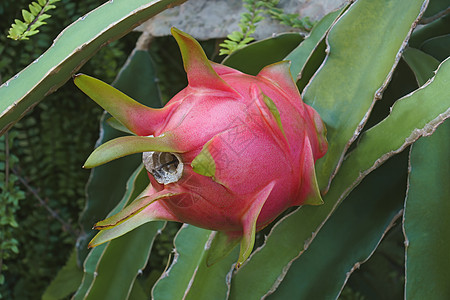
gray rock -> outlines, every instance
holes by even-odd
[[[245,11],[242,0],[190,0],[181,5],[167,10],[144,23],[135,30],[146,32],[155,37],[170,35],[170,27],[176,27],[190,34],[199,40],[205,40],[213,38],[223,38],[233,31],[239,30],[238,24],[240,20],[241,14]],[[340,7],[347,0],[281,0],[278,7],[283,8],[286,13],[297,13],[302,17],[308,16],[313,21],[318,20],[328,13]],[[299,30],[287,26],[281,25],[276,21],[272,20],[267,16],[264,20],[258,23],[256,32],[252,36],[258,39],[269,37],[277,33],[299,31]]]

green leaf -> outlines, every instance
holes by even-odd
[[[116,119],[113,117],[112,117],[106,120],[106,122],[107,124],[118,131],[120,131],[126,133],[130,135],[134,134],[133,133],[121,123]]]
[[[39,5],[35,2],[33,2],[33,3],[29,5],[29,9],[31,13],[35,16],[36,16],[40,13],[41,9],[41,6]]]
[[[365,123],[365,128],[370,128],[374,126],[384,119],[389,115],[391,108],[397,100],[414,91],[419,87],[415,74],[409,66],[404,59],[401,59],[396,67],[391,80],[388,86],[383,93],[383,98],[376,102],[368,120],[366,124]]]
[[[84,274],[82,282],[75,295],[73,299],[75,300],[80,299],[84,299],[92,285],[95,279],[95,275],[98,265],[105,250],[108,244],[103,244],[99,246],[92,249],[89,253],[84,261],[83,266]],[[142,165],[139,165],[139,167],[133,171],[129,179],[126,183],[126,187],[125,192],[118,202],[114,203],[116,205],[108,215],[112,215],[121,211],[125,207],[127,203],[139,195],[140,191],[139,191],[134,188],[136,184],[136,180],[138,176],[142,170]],[[145,188],[146,181],[141,183],[142,187],[140,188]],[[92,223],[90,223],[90,227],[92,227]],[[82,251],[86,248],[81,248]],[[102,203],[103,205],[106,203]],[[92,200],[89,201],[93,202]]]
[[[306,62],[300,75],[297,82],[297,86],[301,94],[313,76],[320,68],[325,59],[326,55],[326,42],[323,38],[317,45]]]
[[[346,8],[348,7],[348,5],[340,9],[332,12],[323,17],[313,28],[311,32],[299,46],[297,47],[284,58],[291,61],[291,68],[290,68],[292,76],[297,80],[302,76],[302,72],[304,68],[306,63],[310,58],[312,54],[317,48],[319,43],[324,39],[326,34],[329,30],[332,25]]]
[[[123,136],[109,141],[101,145],[92,152],[85,163],[84,168],[92,168],[103,164],[124,156],[137,153],[141,153],[150,151],[165,152],[178,152],[173,144],[174,140],[173,136],[169,134],[156,137],[134,136]]]
[[[105,247],[101,247],[102,252],[97,261],[92,260],[90,264],[95,265],[94,272],[95,279],[91,283],[88,290],[79,289],[74,299],[110,299],[126,299],[131,291],[134,282],[139,272],[144,268],[147,263],[148,259],[154,239],[164,226],[165,222],[158,221],[145,224],[127,234],[108,243]],[[131,177],[127,185],[128,189],[122,200],[110,214],[114,214],[123,209],[125,205],[137,197],[140,193],[149,183],[147,172],[141,165]],[[86,275],[82,285],[85,285],[86,279]],[[87,262],[91,261],[88,257]]]
[[[357,148],[351,154],[346,160],[350,163],[355,163],[359,160],[369,167],[370,158],[379,157],[380,161],[374,161],[374,168],[388,157],[385,156],[390,156],[400,151],[421,137],[431,134],[445,119],[450,117],[450,98],[446,96],[450,93],[450,57],[438,67],[436,75],[422,87],[400,99],[392,107],[390,115],[380,123],[368,130],[362,135]]]
[[[406,280],[405,299],[449,299],[450,291],[448,284],[450,280],[450,262],[447,251],[450,247],[450,220],[448,216],[450,209],[450,187],[449,183],[450,173],[450,163],[449,159],[450,147],[450,122],[446,121],[429,137],[423,138],[415,143],[412,147],[410,157],[409,187],[406,201],[403,225],[406,238]]]
[[[196,270],[203,257],[205,245],[211,234],[210,230],[203,229],[190,225],[184,224],[177,234],[174,240],[175,254],[172,264],[168,270],[163,274],[153,288],[152,293],[152,297],[155,299],[167,300],[174,299],[182,299],[186,292],[192,279],[196,274]]]
[[[28,11],[23,9],[22,11],[22,15],[26,23],[30,23],[34,20],[35,16],[33,16],[33,14],[29,12]]]
[[[3,84],[0,88],[0,130],[1,134],[16,122],[30,109],[34,106],[46,95],[53,92],[67,81],[72,75],[77,70],[104,45],[121,37],[143,21],[164,10],[167,6],[181,4],[184,0],[161,0],[157,1],[139,0],[116,0],[107,2],[78,20],[64,30],[48,50],[25,69]]]
[[[238,245],[241,240],[242,236],[230,236],[222,232],[216,232],[210,244],[210,247],[206,261],[207,266],[209,267],[213,265],[225,257]]]
[[[423,0],[407,1],[408,0],[396,1],[380,0],[376,1],[359,1],[354,3],[338,21],[329,32],[327,39],[329,53],[322,67],[315,75],[303,92],[303,100],[317,110],[327,127],[329,146],[327,154],[317,163],[319,187],[325,191],[329,186],[331,180],[342,161],[345,153],[349,146],[358,136],[366,120],[375,101],[380,98],[400,57],[405,41],[412,30],[413,23],[419,16],[423,7]],[[384,43],[380,43],[376,36],[384,35],[389,31],[389,39]],[[398,14],[404,16],[399,20]]]
[[[223,60],[223,64],[239,70],[245,73],[253,75],[258,74],[261,69],[267,65],[280,61],[296,47],[304,39],[299,33],[285,33],[287,34],[282,34],[250,44],[241,49],[237,50]]]
[[[437,60],[442,61],[448,57],[450,56],[450,34],[447,34],[429,39],[422,44],[421,46],[421,50],[431,55],[437,59]]]
[[[65,266],[61,269],[53,280],[47,288],[42,297],[42,300],[58,300],[67,297],[71,296],[77,289],[81,282],[83,275],[82,270],[77,266],[76,251],[73,251],[70,256]]]
[[[132,51],[124,65],[120,70],[115,81],[112,84],[115,88],[125,93],[134,99],[138,99],[143,104],[152,108],[159,108],[163,107],[160,91],[157,82],[156,66],[148,51],[136,48]],[[139,73],[139,77],[135,75]]]
[[[145,290],[144,289],[143,285],[137,280],[136,280],[133,285],[129,295],[128,300],[148,300],[148,292]]]
[[[228,39],[232,41],[238,42],[243,38],[243,34],[239,31],[235,31],[233,32],[227,36]]]
[[[9,31],[9,35],[6,37],[16,40],[27,40],[29,36],[31,36],[39,32],[37,28],[45,24],[44,20],[50,17],[49,15],[40,13],[56,8],[54,5],[46,5],[42,7],[38,4],[36,2],[32,2],[29,6],[30,11],[23,9],[22,14],[25,22],[25,26],[14,26],[18,24],[17,20],[11,27]]]
[[[130,292],[137,277],[147,264],[154,239],[159,232],[163,229],[165,222],[157,221],[159,222],[151,222],[143,225],[124,236],[110,242],[103,253],[101,260],[96,270],[98,276],[85,299],[126,299]]]
[[[431,38],[438,36],[445,35],[450,33],[450,14],[442,18],[440,18],[433,22],[415,30],[412,35],[409,42],[409,46],[420,49],[422,43]]]
[[[373,300],[383,299],[390,300],[404,299],[404,266],[405,256],[404,237],[400,220],[387,233],[369,260],[360,266],[361,267],[353,272],[347,282],[341,294],[339,299],[355,299],[344,296],[354,294],[359,295],[356,299]]]
[[[44,7],[44,12],[46,12],[52,9],[54,9],[57,7],[54,5],[48,5]]]
[[[229,255],[217,262],[211,266],[207,266],[206,261],[207,253],[203,256],[202,261],[198,268],[194,279],[191,286],[188,291],[186,299],[193,300],[200,300],[221,299],[225,300],[228,299],[228,294],[230,283],[230,279],[235,267],[234,266],[238,256],[239,251],[237,246]],[[209,284],[205,284],[206,281]]]
[[[450,61],[443,63],[438,70],[437,74],[430,83],[399,101],[393,109],[391,115],[380,125],[375,126],[362,137],[355,150],[351,152],[343,163],[333,182],[329,191],[324,197],[324,205],[316,207],[304,206],[283,218],[274,226],[266,241],[265,245],[254,252],[247,263],[237,272],[232,282],[230,300],[239,297],[261,297],[269,291],[286,270],[285,266],[302,254],[314,239],[315,236],[337,206],[360,181],[369,173],[390,157],[401,151],[416,140],[422,135],[433,129],[449,115],[448,109],[450,100],[447,96],[450,88]],[[247,286],[253,286],[250,292]],[[349,10],[345,16],[349,16]]]
[[[39,18],[39,22],[49,18],[52,16],[47,14],[42,14]],[[46,24],[45,21],[44,24]]]
[[[418,84],[421,85],[425,84],[426,82],[434,76],[434,72],[439,65],[439,61],[424,52],[417,49],[407,47],[403,53],[403,57],[407,64],[413,71],[415,75]]]
[[[427,7],[426,11],[424,13],[423,18],[429,18],[441,13],[450,7],[448,0],[430,0]]]
[[[75,294],[72,298],[74,300],[84,300],[97,276],[95,276],[98,264],[102,256],[105,249],[108,244],[103,244],[91,250],[84,261],[83,265],[83,269],[84,275],[81,284]]]
[[[390,159],[386,164],[367,176],[357,188],[353,190],[324,225],[308,248],[306,252],[293,262],[279,286],[267,299],[337,299],[350,274],[371,256],[388,230],[400,216],[399,212],[403,207],[406,185],[407,155]]]
[[[240,42],[240,43],[245,45],[249,43],[255,39],[252,37],[248,37],[244,39]]]
[[[29,30],[27,34],[29,36],[31,36],[36,34],[40,31],[38,30]]]
[[[27,24],[26,24],[20,20],[19,19],[15,19],[15,24],[17,25],[16,28],[24,29],[25,30],[27,26]]]
[[[163,274],[153,288],[152,293],[153,299],[163,300],[182,299],[204,300],[215,299],[227,299],[227,295],[229,287],[229,277],[234,267],[239,251],[237,247],[225,258],[208,267],[206,262],[209,249],[209,244],[214,233],[210,231],[185,224],[178,233],[174,241],[175,249],[175,256],[172,264],[168,270]]]

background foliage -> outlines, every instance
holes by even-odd
[[[5,173],[4,164],[0,165],[2,190],[0,208],[2,230],[0,254],[2,269],[0,280],[7,279],[0,287],[0,299],[36,299],[36,295],[41,295],[69,256],[80,232],[78,218],[85,205],[85,188],[90,172],[80,168],[93,148],[98,137],[99,123],[102,111],[71,83],[60,88],[57,93],[51,94],[9,132],[10,164],[15,173],[9,175],[10,190],[3,188]],[[3,83],[29,64],[46,50],[61,31],[72,22],[105,2],[96,0],[73,1],[65,0],[55,3],[57,9],[50,11],[52,17],[47,20],[48,25],[39,27],[40,33],[22,42],[7,38],[9,28],[15,18],[21,18],[21,10],[29,4],[28,0],[0,2],[0,79]],[[185,86],[186,81],[177,44],[168,37],[159,39],[152,47],[152,55],[159,69],[162,98],[166,101]],[[140,33],[131,33],[124,38],[105,47],[83,67],[82,71],[101,78],[107,82],[112,82],[134,47]],[[172,224],[166,229],[167,235],[160,236],[154,250],[162,257],[151,262],[153,268],[161,269],[167,264],[167,253],[172,247],[171,240],[180,225]],[[1,162],[5,156],[5,136],[1,137]],[[207,44],[213,50],[215,42]],[[20,177],[26,185],[20,182]]]
[[[9,195],[2,194],[9,200],[1,205],[16,210],[15,217],[18,225],[6,232],[15,237],[17,242],[14,248],[14,257],[6,256],[4,262],[8,269],[3,272],[7,279],[4,285],[0,285],[0,293],[4,299],[36,299],[36,295],[40,295],[70,254],[79,232],[77,221],[85,200],[85,185],[90,172],[80,170],[85,158],[90,152],[98,136],[98,122],[102,111],[90,101],[72,85],[65,85],[56,93],[51,95],[15,126],[9,136],[16,136],[10,146],[17,160],[13,167],[16,174],[10,175],[10,185],[15,175],[25,181],[29,189],[17,179],[14,182],[14,189],[21,191],[21,195],[26,193],[26,201],[17,201]],[[29,64],[49,47],[59,32],[76,19],[104,2],[95,0],[77,1],[62,0],[56,4],[57,8],[49,12],[54,15],[47,21],[48,25],[39,28],[41,32],[27,41],[21,42],[7,38],[9,27],[15,18],[21,18],[21,9],[28,6],[29,1],[21,1],[3,1],[0,5],[0,77],[4,82]],[[99,55],[85,65],[85,71],[111,82],[133,47],[138,34],[131,34],[123,40],[102,49]],[[51,209],[53,216],[46,208]],[[38,196],[43,202],[37,201]]]

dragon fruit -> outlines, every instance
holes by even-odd
[[[154,109],[144,106],[104,83],[87,75],[76,75],[74,81],[79,88],[110,113],[120,123],[136,135],[117,138],[98,147],[87,159],[84,167],[91,168],[129,154],[143,153],[143,163],[149,174],[150,184],[139,197],[117,214],[95,224],[94,228],[100,230],[89,245],[93,247],[122,235],[140,225],[153,220],[167,220],[181,222],[216,231],[216,235],[211,244],[211,262],[226,254],[240,242],[238,266],[246,260],[253,249],[256,232],[264,228],[289,207],[310,204],[314,205],[323,203],[316,180],[314,168],[315,161],[326,153],[327,145],[325,127],[317,112],[303,102],[289,71],[289,62],[285,61],[266,66],[257,76],[248,75],[234,69],[208,61],[199,43],[190,36],[174,28],[172,33],[179,45],[188,79],[188,86],[171,99],[163,109]]]

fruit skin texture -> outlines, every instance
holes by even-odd
[[[108,111],[123,125],[136,135],[115,139],[104,144],[93,152],[86,162],[85,167],[93,167],[128,154],[144,152],[144,164],[149,172],[150,184],[138,198],[121,212],[96,224],[94,228],[101,230],[91,242],[90,247],[95,246],[121,235],[144,223],[154,220],[169,220],[187,223],[203,228],[219,231],[211,245],[209,262],[213,263],[228,252],[240,241],[241,245],[238,266],[245,261],[253,249],[255,233],[265,227],[290,206],[322,203],[315,176],[314,163],[327,152],[326,130],[317,112],[303,102],[289,71],[289,62],[285,61],[267,66],[256,76],[247,75],[231,68],[208,61],[198,42],[188,35],[176,29],[171,30],[180,47],[189,84],[161,109],[153,109],[143,106],[102,82],[85,75],[76,75],[75,82],[83,91]]]

